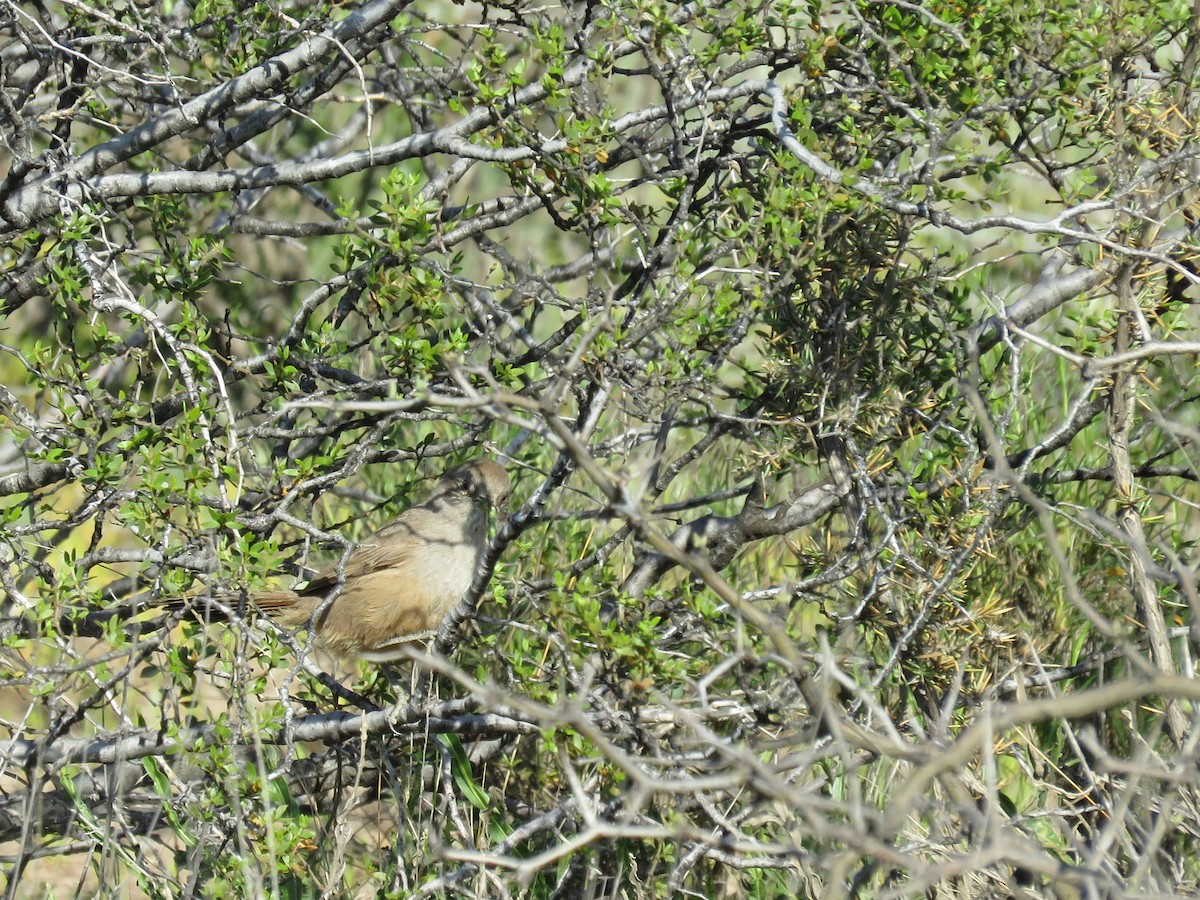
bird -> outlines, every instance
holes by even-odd
[[[299,589],[265,591],[249,596],[249,603],[287,629],[313,627],[316,644],[341,659],[389,662],[404,655],[404,644],[428,637],[471,588],[479,560],[488,546],[488,512],[494,508],[502,521],[506,513],[511,484],[503,465],[483,457],[450,470],[442,476],[426,499],[411,507],[357,545],[341,565],[329,565]]]

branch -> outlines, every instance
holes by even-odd
[[[403,0],[378,0],[355,11],[331,27],[328,32],[308,39],[294,49],[278,55],[247,72],[111,140],[93,148],[54,172],[15,191],[0,207],[0,214],[18,228],[24,228],[58,210],[62,197],[79,203],[85,196],[82,180],[131,159],[139,154],[195,127],[202,121],[221,118],[240,103],[281,90],[293,78],[345,43],[384,24],[407,5]]]
[[[289,742],[338,741],[374,734],[454,733],[459,734],[529,734],[538,731],[538,724],[508,715],[508,710],[444,717],[435,715],[399,719],[396,708],[357,714],[334,712],[318,714],[295,720],[290,729],[280,728],[267,729],[248,736],[247,743],[284,745]],[[176,753],[227,739],[228,726],[206,724],[189,727],[169,736],[145,730],[117,737],[95,738],[60,738],[48,744],[40,740],[17,738],[0,742],[0,759],[17,766],[56,765],[71,763],[108,763]]]
[[[1069,694],[1010,704],[998,704],[983,711],[952,744],[935,752],[906,779],[889,806],[878,833],[894,834],[905,818],[914,812],[917,801],[939,775],[960,771],[976,754],[989,752],[998,737],[1012,728],[1055,720],[1079,719],[1151,697],[1179,698],[1200,701],[1200,680],[1176,675],[1161,675],[1151,678],[1132,678],[1098,688],[1076,691]]]
[[[785,502],[766,509],[761,506],[762,499],[757,489],[752,489],[740,513],[734,516],[707,515],[678,528],[669,539],[672,544],[687,554],[702,548],[713,568],[719,570],[726,567],[746,544],[769,537],[785,534],[814,522],[840,505],[846,493],[831,484],[824,483],[807,487]],[[639,596],[677,563],[661,553],[645,553],[624,583],[621,590],[632,596]]]

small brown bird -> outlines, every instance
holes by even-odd
[[[343,658],[385,662],[402,656],[402,644],[430,634],[470,588],[480,559],[488,544],[488,510],[494,507],[503,518],[511,485],[503,466],[483,458],[458,467],[443,475],[425,501],[412,507],[355,547],[339,571],[337,565],[328,566],[299,590],[274,590],[253,595],[249,602],[289,629],[308,626],[319,608],[326,604],[314,624],[318,645]],[[339,584],[342,589],[328,604],[325,600]]]

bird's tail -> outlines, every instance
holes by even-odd
[[[141,596],[116,600],[110,605],[101,608],[65,610],[59,617],[58,626],[61,633],[68,636],[100,638],[106,635],[116,620],[127,634],[155,632],[189,618],[209,622],[226,622],[252,615],[251,607],[255,603],[243,592],[214,595],[199,594],[168,598]]]
[[[129,636],[152,633],[173,626],[183,620],[192,620],[206,623],[238,622],[254,618],[257,612],[265,613],[288,629],[306,626],[321,599],[302,595],[290,590],[272,590],[251,594],[244,590],[209,595],[197,594],[166,598],[143,595],[114,601],[111,605],[97,609],[63,611],[58,622],[60,633],[67,636],[101,638],[110,633],[115,624]]]

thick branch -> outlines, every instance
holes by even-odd
[[[357,715],[344,712],[323,713],[296,720],[290,729],[281,728],[265,730],[255,735],[253,741],[257,743],[282,745],[288,742],[339,741],[371,734],[453,733],[460,734],[525,734],[537,732],[537,724],[511,717],[505,712],[396,720],[395,709],[384,709]],[[173,753],[213,742],[225,728],[209,724],[183,729],[172,737],[146,730],[118,737],[69,739],[61,738],[47,745],[41,741],[21,738],[0,742],[0,759],[19,766],[90,762],[107,763]]]
[[[328,33],[312,37],[296,47],[126,133],[91,149],[57,171],[15,191],[2,206],[3,217],[21,229],[57,210],[63,193],[78,200],[82,197],[80,181],[128,160],[149,149],[196,126],[200,122],[220,118],[242,102],[270,94],[282,88],[298,73],[310,67],[331,52],[340,52],[339,45],[368,32],[386,22],[406,5],[402,0],[378,0],[357,10],[331,27]]]
[[[740,513],[735,516],[708,515],[680,527],[671,535],[670,542],[684,552],[703,550],[713,568],[719,570],[727,566],[746,544],[769,537],[785,534],[812,523],[838,507],[846,494],[831,484],[820,484],[805,488],[788,501],[765,509],[761,505],[761,494],[753,490]],[[639,596],[677,563],[660,553],[649,552],[643,555],[623,585],[623,590],[633,596]]]

